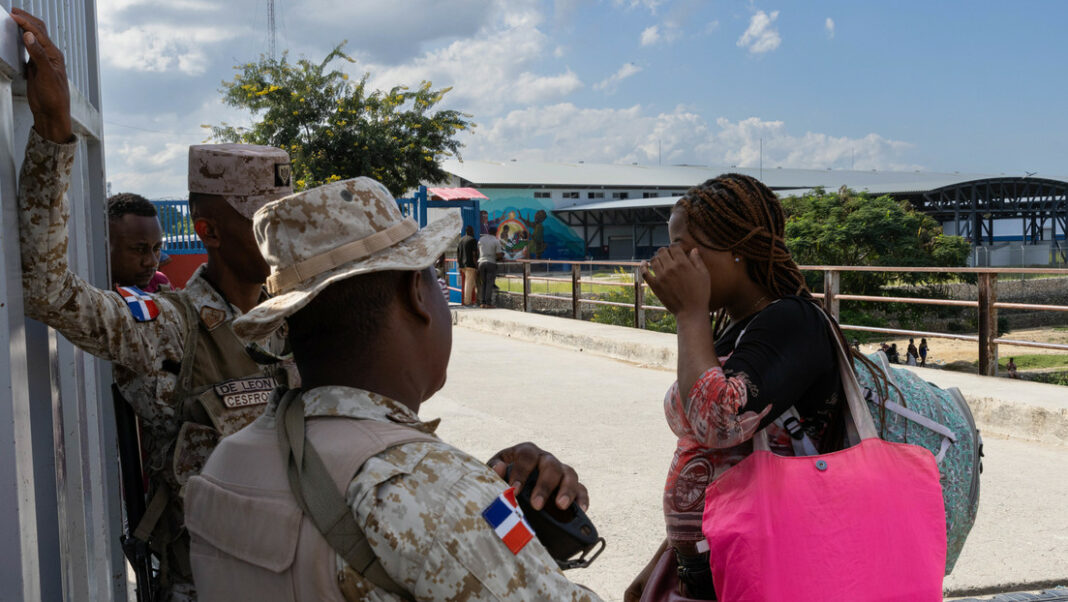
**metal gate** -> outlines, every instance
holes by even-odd
[[[19,253],[16,180],[32,119],[25,97],[19,32],[7,12],[12,6],[26,9],[46,22],[52,41],[64,51],[70,84],[72,118],[79,139],[69,195],[71,206],[68,257],[71,269],[96,286],[108,287],[104,168],[95,0],[0,0],[0,129],[0,391],[0,541],[0,600],[118,600],[126,597],[126,569],[117,541],[121,526],[115,442],[115,425],[109,390],[110,365],[82,352],[46,326],[24,318]]]

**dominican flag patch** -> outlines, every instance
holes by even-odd
[[[514,489],[509,488],[483,510],[482,516],[515,556],[534,536],[533,531],[523,516],[522,512],[517,503]]]
[[[153,298],[136,287],[130,286],[131,287],[116,286],[117,291],[127,304],[136,321],[141,322],[147,322],[155,320],[160,313],[159,307]]]

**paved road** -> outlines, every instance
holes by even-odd
[[[439,433],[443,438],[483,459],[500,448],[521,440],[533,440],[577,467],[593,498],[590,515],[610,544],[593,568],[568,572],[572,578],[589,586],[609,600],[618,600],[634,573],[645,562],[663,537],[660,493],[675,441],[662,416],[662,396],[675,375],[668,371],[643,368],[610,359],[456,327],[448,384],[422,407],[423,418],[443,417]],[[945,582],[948,592],[1015,590],[1011,585],[1059,580],[1068,585],[1068,448],[987,437],[980,516],[954,573]]]

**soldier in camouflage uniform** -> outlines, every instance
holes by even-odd
[[[46,89],[47,84],[66,80],[61,55],[48,39],[43,24],[25,13],[16,13],[16,21],[35,37],[27,46],[34,64],[27,85],[36,126],[31,130],[19,182],[20,241],[26,314],[56,329],[79,348],[115,363],[115,380],[140,419],[150,486],[148,511],[134,534],[152,545],[160,560],[164,599],[193,599],[195,595],[188,560],[188,537],[182,523],[181,491],[189,476],[198,472],[220,437],[236,431],[260,414],[269,395],[284,373],[272,359],[261,365],[252,359],[230,329],[233,319],[267,297],[262,285],[267,267],[253,245],[250,216],[265,203],[290,193],[288,154],[277,148],[243,145],[202,145],[189,148],[189,185],[196,229],[208,248],[208,263],[200,267],[182,290],[147,296],[131,286],[111,291],[96,289],[67,268],[68,185],[76,146],[70,124],[67,90]],[[268,358],[286,351],[283,331],[257,342]],[[50,126],[66,117],[66,128]]]
[[[182,291],[153,295],[96,289],[67,269],[68,186],[76,145],[71,123],[69,91],[62,53],[50,41],[42,21],[15,7],[11,15],[23,30],[30,61],[27,67],[27,95],[34,120],[19,181],[20,242],[26,314],[56,329],[81,349],[115,363],[115,379],[142,422],[151,504],[135,534],[151,543],[160,556],[165,600],[196,600],[188,554],[188,536],[183,524],[182,496],[187,478],[197,473],[218,439],[239,429],[261,412],[273,386],[297,379],[291,363],[278,361],[286,349],[284,329],[257,340],[252,356],[230,328],[234,319],[268,297],[262,285],[269,272],[253,238],[251,216],[261,205],[290,192],[288,156],[281,149],[243,145],[204,145],[191,147],[189,159],[190,203],[197,233],[208,249],[208,263],[199,268]],[[576,498],[584,507],[588,499],[573,470],[529,443],[502,450],[494,459],[500,475],[510,463],[519,482],[536,466],[539,470],[538,489],[544,497],[556,489],[558,506]]]
[[[235,321],[235,332],[251,341],[267,337],[288,323],[293,351],[303,380],[302,408],[272,399],[265,414],[240,432],[222,441],[201,474],[189,481],[186,508],[194,573],[202,594],[210,599],[339,600],[598,600],[596,594],[568,580],[538,540],[519,536],[498,524],[518,525],[517,515],[500,523],[489,509],[509,494],[507,484],[483,463],[432,435],[438,421],[422,422],[418,415],[419,406],[443,385],[451,347],[451,317],[430,267],[461,230],[458,211],[421,229],[403,215],[384,186],[366,177],[329,184],[270,203],[254,215],[254,228],[260,249],[272,267],[268,286],[274,296]],[[292,492],[276,431],[284,413],[287,429],[295,408],[303,449],[313,444],[332,476],[318,490],[300,489],[304,501],[332,489],[342,508],[347,507],[365,535],[378,565],[388,576],[386,585],[357,572],[337,551],[351,548],[350,540],[328,545]],[[366,460],[351,461],[361,441],[384,440]]]

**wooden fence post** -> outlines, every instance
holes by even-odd
[[[581,264],[572,264],[571,268],[572,276],[572,313],[574,319],[581,319]]]
[[[644,329],[645,325],[644,294],[644,283],[640,265],[634,268],[634,290],[635,288],[634,324],[635,328]]]
[[[997,345],[994,341],[997,337],[997,311],[995,305],[997,298],[997,273],[980,273],[978,280],[978,309],[979,337],[979,373],[988,376],[996,376],[998,367],[997,354]]]
[[[840,290],[840,272],[833,270],[826,270],[824,273],[824,308],[836,321],[840,321],[840,310],[839,303],[837,296]]]
[[[531,283],[530,279],[531,271],[530,263],[523,263],[523,312],[531,312],[531,300],[530,296],[531,290]]]

